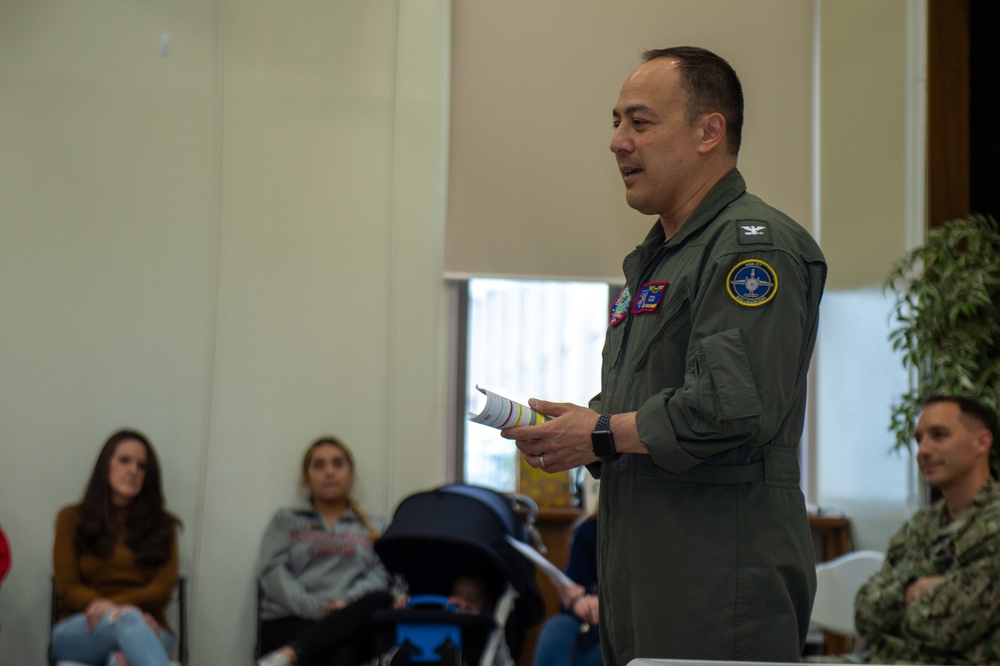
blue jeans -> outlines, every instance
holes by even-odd
[[[173,636],[162,627],[155,633],[145,621],[140,611],[129,611],[120,615],[113,621],[109,619],[110,614],[101,619],[92,632],[88,629],[85,613],[77,613],[61,621],[52,628],[52,653],[56,660],[64,659],[100,666],[105,664],[114,665],[112,658],[117,652],[122,652],[132,666],[167,666],[174,641]]]
[[[548,619],[544,625],[538,639],[534,663],[541,666],[599,666],[603,664],[598,628],[594,626],[588,632],[580,633],[581,623],[576,617],[562,613]]]

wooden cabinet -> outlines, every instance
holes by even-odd
[[[809,515],[809,523],[814,539],[814,544],[817,562],[829,561],[853,550],[850,519],[843,516],[815,516]]]

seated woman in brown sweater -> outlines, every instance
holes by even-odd
[[[52,650],[54,658],[107,666],[166,666],[174,638],[164,613],[178,579],[177,519],[165,510],[157,457],[147,438],[137,431],[123,430],[112,434],[100,453],[80,504],[62,508],[57,517],[53,562],[60,620],[52,630]]]

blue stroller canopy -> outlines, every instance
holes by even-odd
[[[524,557],[507,543],[507,535],[521,541],[527,540],[525,527],[508,499],[491,489],[460,484],[454,484],[410,496],[400,503],[387,530],[375,543],[375,550],[388,570],[404,576],[412,594],[446,594],[455,576],[465,573],[488,574],[495,589],[508,582],[519,593],[524,590],[526,576],[533,576],[533,569]]]

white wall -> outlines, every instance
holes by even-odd
[[[629,209],[610,144],[613,127],[611,112],[624,81],[646,50],[692,44],[713,50],[730,61],[743,81],[747,116],[739,164],[750,190],[812,229],[812,108],[813,2],[809,0],[622,0],[614,2],[566,0],[505,0],[501,2],[455,2],[452,121],[446,269],[453,275],[537,277],[621,281],[621,261],[644,237],[655,220]]]
[[[388,512],[400,496],[443,481],[445,300],[442,271],[448,104],[449,2],[343,2],[267,2],[133,3],[110,0],[76,3],[0,0],[0,339],[0,519],[13,545],[14,567],[0,594],[0,663],[42,664],[45,654],[52,526],[58,507],[78,500],[102,441],[124,424],[145,430],[160,453],[169,507],[183,519],[182,568],[190,579],[191,650],[196,664],[249,662],[253,641],[253,570],[261,532],[273,509],[293,499],[301,452],[316,435],[333,432],[353,446],[359,463],[358,497],[373,512]],[[169,33],[169,53],[161,54],[162,34]]]

